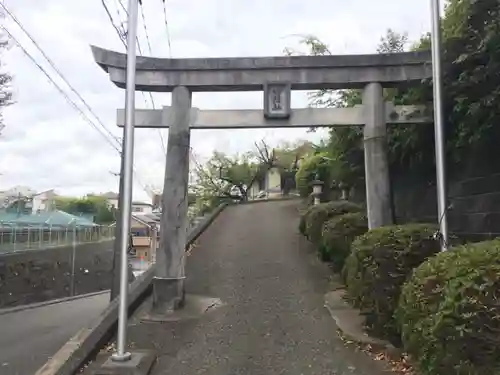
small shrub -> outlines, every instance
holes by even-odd
[[[307,225],[308,215],[312,212],[316,210],[321,209],[319,206],[309,205],[300,212],[299,231],[302,234],[307,237]]]
[[[300,215],[299,228],[299,232],[303,235],[305,235],[306,225],[306,219],[307,211]]]
[[[341,270],[347,257],[350,253],[352,241],[358,236],[368,232],[368,226],[366,214],[359,212],[349,213],[334,217],[324,223],[322,233],[322,245],[320,249],[323,259],[332,262],[336,270]]]
[[[427,224],[410,224],[406,225],[390,226],[374,229],[359,237],[352,243],[351,252],[346,261],[343,274],[347,285],[347,295],[355,305],[359,307],[366,316],[366,323],[368,328],[377,335],[398,343],[399,339],[399,332],[393,316],[397,306],[401,287],[413,270],[429,257],[440,251],[439,241],[433,239],[435,226]]]
[[[352,202],[346,201],[331,201],[333,202],[323,203],[312,207],[308,213],[305,222],[306,226],[305,233],[310,240],[317,245],[321,245],[321,239],[323,224],[329,219],[335,216],[355,212],[360,212],[363,210],[361,206]]]
[[[470,244],[451,249],[431,258],[418,267],[402,289],[399,305],[396,315],[401,331],[404,347],[415,359],[423,373],[435,375],[447,374],[468,375],[491,375],[499,373],[500,359],[500,240]]]

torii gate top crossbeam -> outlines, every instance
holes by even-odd
[[[432,77],[432,61],[430,51],[383,54],[325,56],[287,56],[265,57],[223,58],[193,58],[177,59],[142,57],[137,57],[136,74],[136,91],[171,92],[175,86],[185,86],[192,92],[237,91],[260,91],[266,83],[283,83],[290,84],[292,89],[301,90],[360,88],[371,82],[377,82],[387,87],[413,82]],[[111,81],[121,88],[125,88],[126,76],[126,54],[91,46],[95,61],[109,74]]]

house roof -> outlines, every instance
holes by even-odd
[[[145,214],[141,214],[146,217],[150,220],[152,220],[156,222],[160,222],[161,220],[161,216],[159,214],[155,213],[143,213]]]
[[[37,214],[23,215],[19,216],[15,213],[2,213],[0,216],[0,221],[4,224],[14,225],[37,226],[45,227],[50,226],[71,227],[75,226],[80,227],[93,227],[98,225],[83,217],[75,216],[63,211],[56,210],[49,212],[42,212]]]
[[[156,225],[160,223],[160,217],[154,214],[134,214],[133,213],[132,218],[141,223],[150,227],[153,225]]]

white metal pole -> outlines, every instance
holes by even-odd
[[[76,227],[76,223],[73,223],[73,229],[72,248],[71,269],[70,291],[70,295],[74,297],[75,291],[75,275],[76,255],[76,232],[77,234]]]
[[[440,0],[431,0],[431,22],[432,30],[431,34],[432,50],[433,84],[434,110],[435,148],[437,187],[438,216],[440,231],[442,239],[441,246],[443,251],[447,251],[449,238],[448,231],[446,185],[445,139],[444,130],[444,118],[442,98],[443,92],[441,52],[441,37],[440,14]]]
[[[131,354],[125,351],[126,347],[127,319],[128,306],[127,302],[128,284],[128,262],[127,253],[128,237],[130,230],[130,221],[133,183],[134,128],[135,98],[136,49],[135,44],[137,32],[138,8],[138,0],[129,0],[128,7],[127,59],[126,76],[125,122],[123,133],[123,141],[122,158],[124,158],[124,169],[123,174],[124,184],[122,206],[120,210],[121,231],[119,240],[121,252],[120,267],[120,286],[118,323],[117,350],[112,356],[113,360],[122,362],[130,360]]]

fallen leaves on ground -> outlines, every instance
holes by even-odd
[[[393,373],[400,375],[419,375],[413,367],[411,363],[410,357],[405,353],[399,354],[392,353],[390,354],[383,350],[379,348],[374,347],[369,344],[361,344],[352,340],[348,339],[339,329],[338,332],[339,336],[345,344],[354,345],[356,350],[360,350],[364,352],[370,356],[373,360],[378,361],[385,361],[390,367]]]

